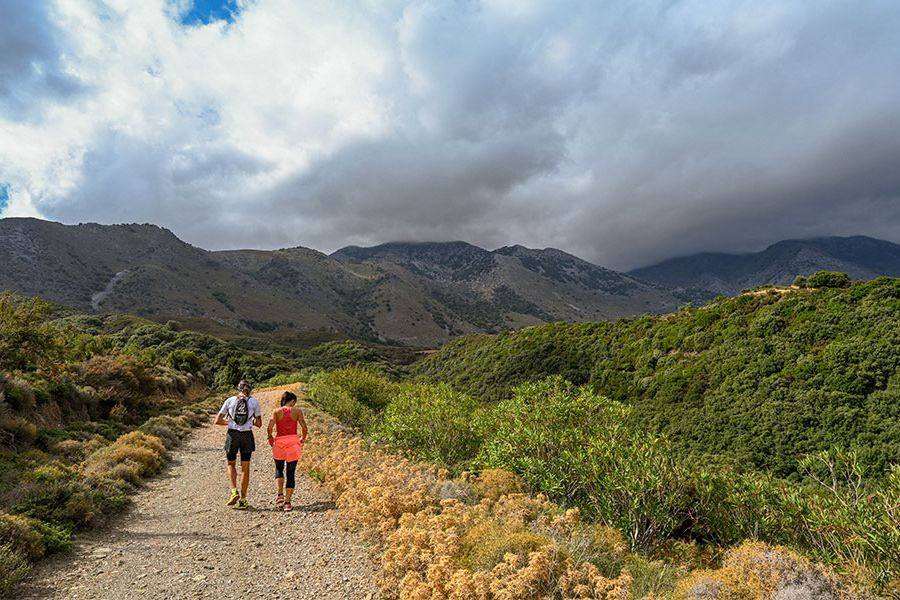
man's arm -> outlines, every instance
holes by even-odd
[[[215,423],[217,425],[221,425],[226,426],[228,425],[227,414],[228,416],[227,407],[228,400],[226,399],[221,408],[217,416]]]
[[[258,399],[255,403],[255,407],[254,409],[255,413],[254,424],[257,427],[262,427],[262,421],[261,410],[260,405]]]

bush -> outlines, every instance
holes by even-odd
[[[771,546],[758,542],[747,542],[727,552],[720,569],[696,571],[678,584],[674,596],[675,600],[847,600],[867,597],[844,587],[833,573],[784,548]]]
[[[186,416],[177,417],[165,415],[151,418],[143,425],[138,429],[142,432],[160,439],[168,450],[175,447],[182,438],[190,431],[192,424],[192,419]]]
[[[485,432],[486,438],[475,463],[482,468],[502,468],[519,474],[529,486],[569,503],[584,498],[580,468],[573,468],[573,454],[600,437],[614,439],[624,435],[623,423],[628,411],[625,406],[595,395],[585,388],[577,388],[557,376],[537,383],[525,384],[515,389],[512,398],[502,402],[486,417]]]
[[[845,288],[850,286],[852,282],[850,278],[847,274],[842,272],[822,271],[818,271],[808,277],[806,283],[808,287],[815,288]]]
[[[454,558],[458,566],[474,571],[489,570],[501,563],[506,555],[510,553],[525,556],[553,542],[551,539],[520,526],[503,525],[493,520],[486,520],[473,527],[463,535],[457,554]]]
[[[42,521],[34,521],[34,529],[41,535],[46,554],[49,554],[66,551],[71,547],[71,529],[67,527],[63,526],[46,523]]]
[[[350,426],[362,429],[366,429],[374,425],[377,415],[390,401],[398,386],[367,370],[354,367],[350,367],[316,375],[311,379],[308,392],[310,400],[317,406]]]
[[[187,373],[198,373],[203,367],[205,362],[202,357],[190,350],[184,349],[178,349],[172,351],[166,356],[165,363],[168,366],[179,371]]]
[[[0,423],[0,443],[6,446],[18,449],[23,449],[33,446],[37,438],[38,431],[38,427],[24,418],[17,416],[10,416],[3,419]]]
[[[4,596],[9,593],[16,584],[23,579],[28,572],[30,568],[27,558],[22,554],[7,544],[0,544],[0,596]]]
[[[525,483],[519,476],[512,472],[504,469],[484,469],[477,477],[474,481],[473,485],[477,493],[482,497],[496,501],[502,496],[512,494],[527,492],[527,487]]]
[[[383,413],[380,421],[373,431],[373,437],[395,449],[408,451],[417,458],[450,467],[471,459],[476,455],[482,440],[478,425],[480,408],[478,402],[466,394],[456,392],[446,385],[407,384],[400,387]]]
[[[6,546],[32,561],[36,561],[44,555],[45,548],[41,534],[34,528],[34,520],[18,515],[0,513],[0,545]]]
[[[36,400],[33,389],[27,382],[17,378],[0,379],[0,398],[4,399],[14,411],[24,412],[36,408]]]
[[[720,487],[701,488],[699,476],[683,462],[666,441],[635,430],[626,424],[630,409],[621,404],[596,395],[585,387],[577,388],[558,378],[550,378],[541,382],[517,387],[511,399],[500,403],[489,418],[488,435],[475,462],[482,466],[508,469],[520,475],[531,488],[543,491],[556,500],[580,506],[588,514],[626,534],[633,551],[648,553],[666,539],[699,533],[717,521],[713,517],[726,491]]]
[[[51,310],[47,302],[35,298],[27,299],[17,297],[8,292],[1,292],[0,297],[0,363],[5,369],[29,371],[42,367],[48,367],[61,357],[60,333],[47,323]]]
[[[166,451],[165,446],[159,438],[135,431],[122,436],[111,445],[92,454],[84,463],[84,473],[87,478],[99,482],[105,480],[124,488],[128,485],[137,485],[143,477],[156,473],[162,467]]]

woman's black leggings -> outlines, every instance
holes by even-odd
[[[287,468],[287,473],[285,485],[285,488],[293,489],[295,486],[295,474],[298,461],[290,461],[286,463],[286,461],[275,459],[275,475],[276,479],[285,478],[285,464]]]

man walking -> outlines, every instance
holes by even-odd
[[[225,443],[227,470],[231,486],[231,494],[226,504],[240,510],[246,510],[250,506],[247,497],[249,483],[251,454],[255,449],[255,438],[252,430],[253,426],[262,427],[261,409],[258,400],[251,395],[252,387],[250,382],[243,380],[238,385],[238,394],[225,400],[217,416],[216,424],[228,426]],[[241,484],[239,493],[237,487],[236,459],[239,453],[241,461]]]

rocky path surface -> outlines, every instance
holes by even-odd
[[[51,599],[122,599],[265,598],[370,600],[376,597],[375,568],[365,544],[337,524],[337,512],[325,491],[309,478],[298,474],[292,514],[274,510],[273,466],[264,430],[256,430],[257,451],[253,456],[249,497],[253,508],[240,512],[224,505],[228,491],[223,448],[224,428],[208,425],[195,432],[171,457],[170,466],[136,493],[133,507],[105,528],[79,535],[73,551],[41,561],[15,595],[24,600]],[[257,393],[263,407],[264,428],[277,392]]]

